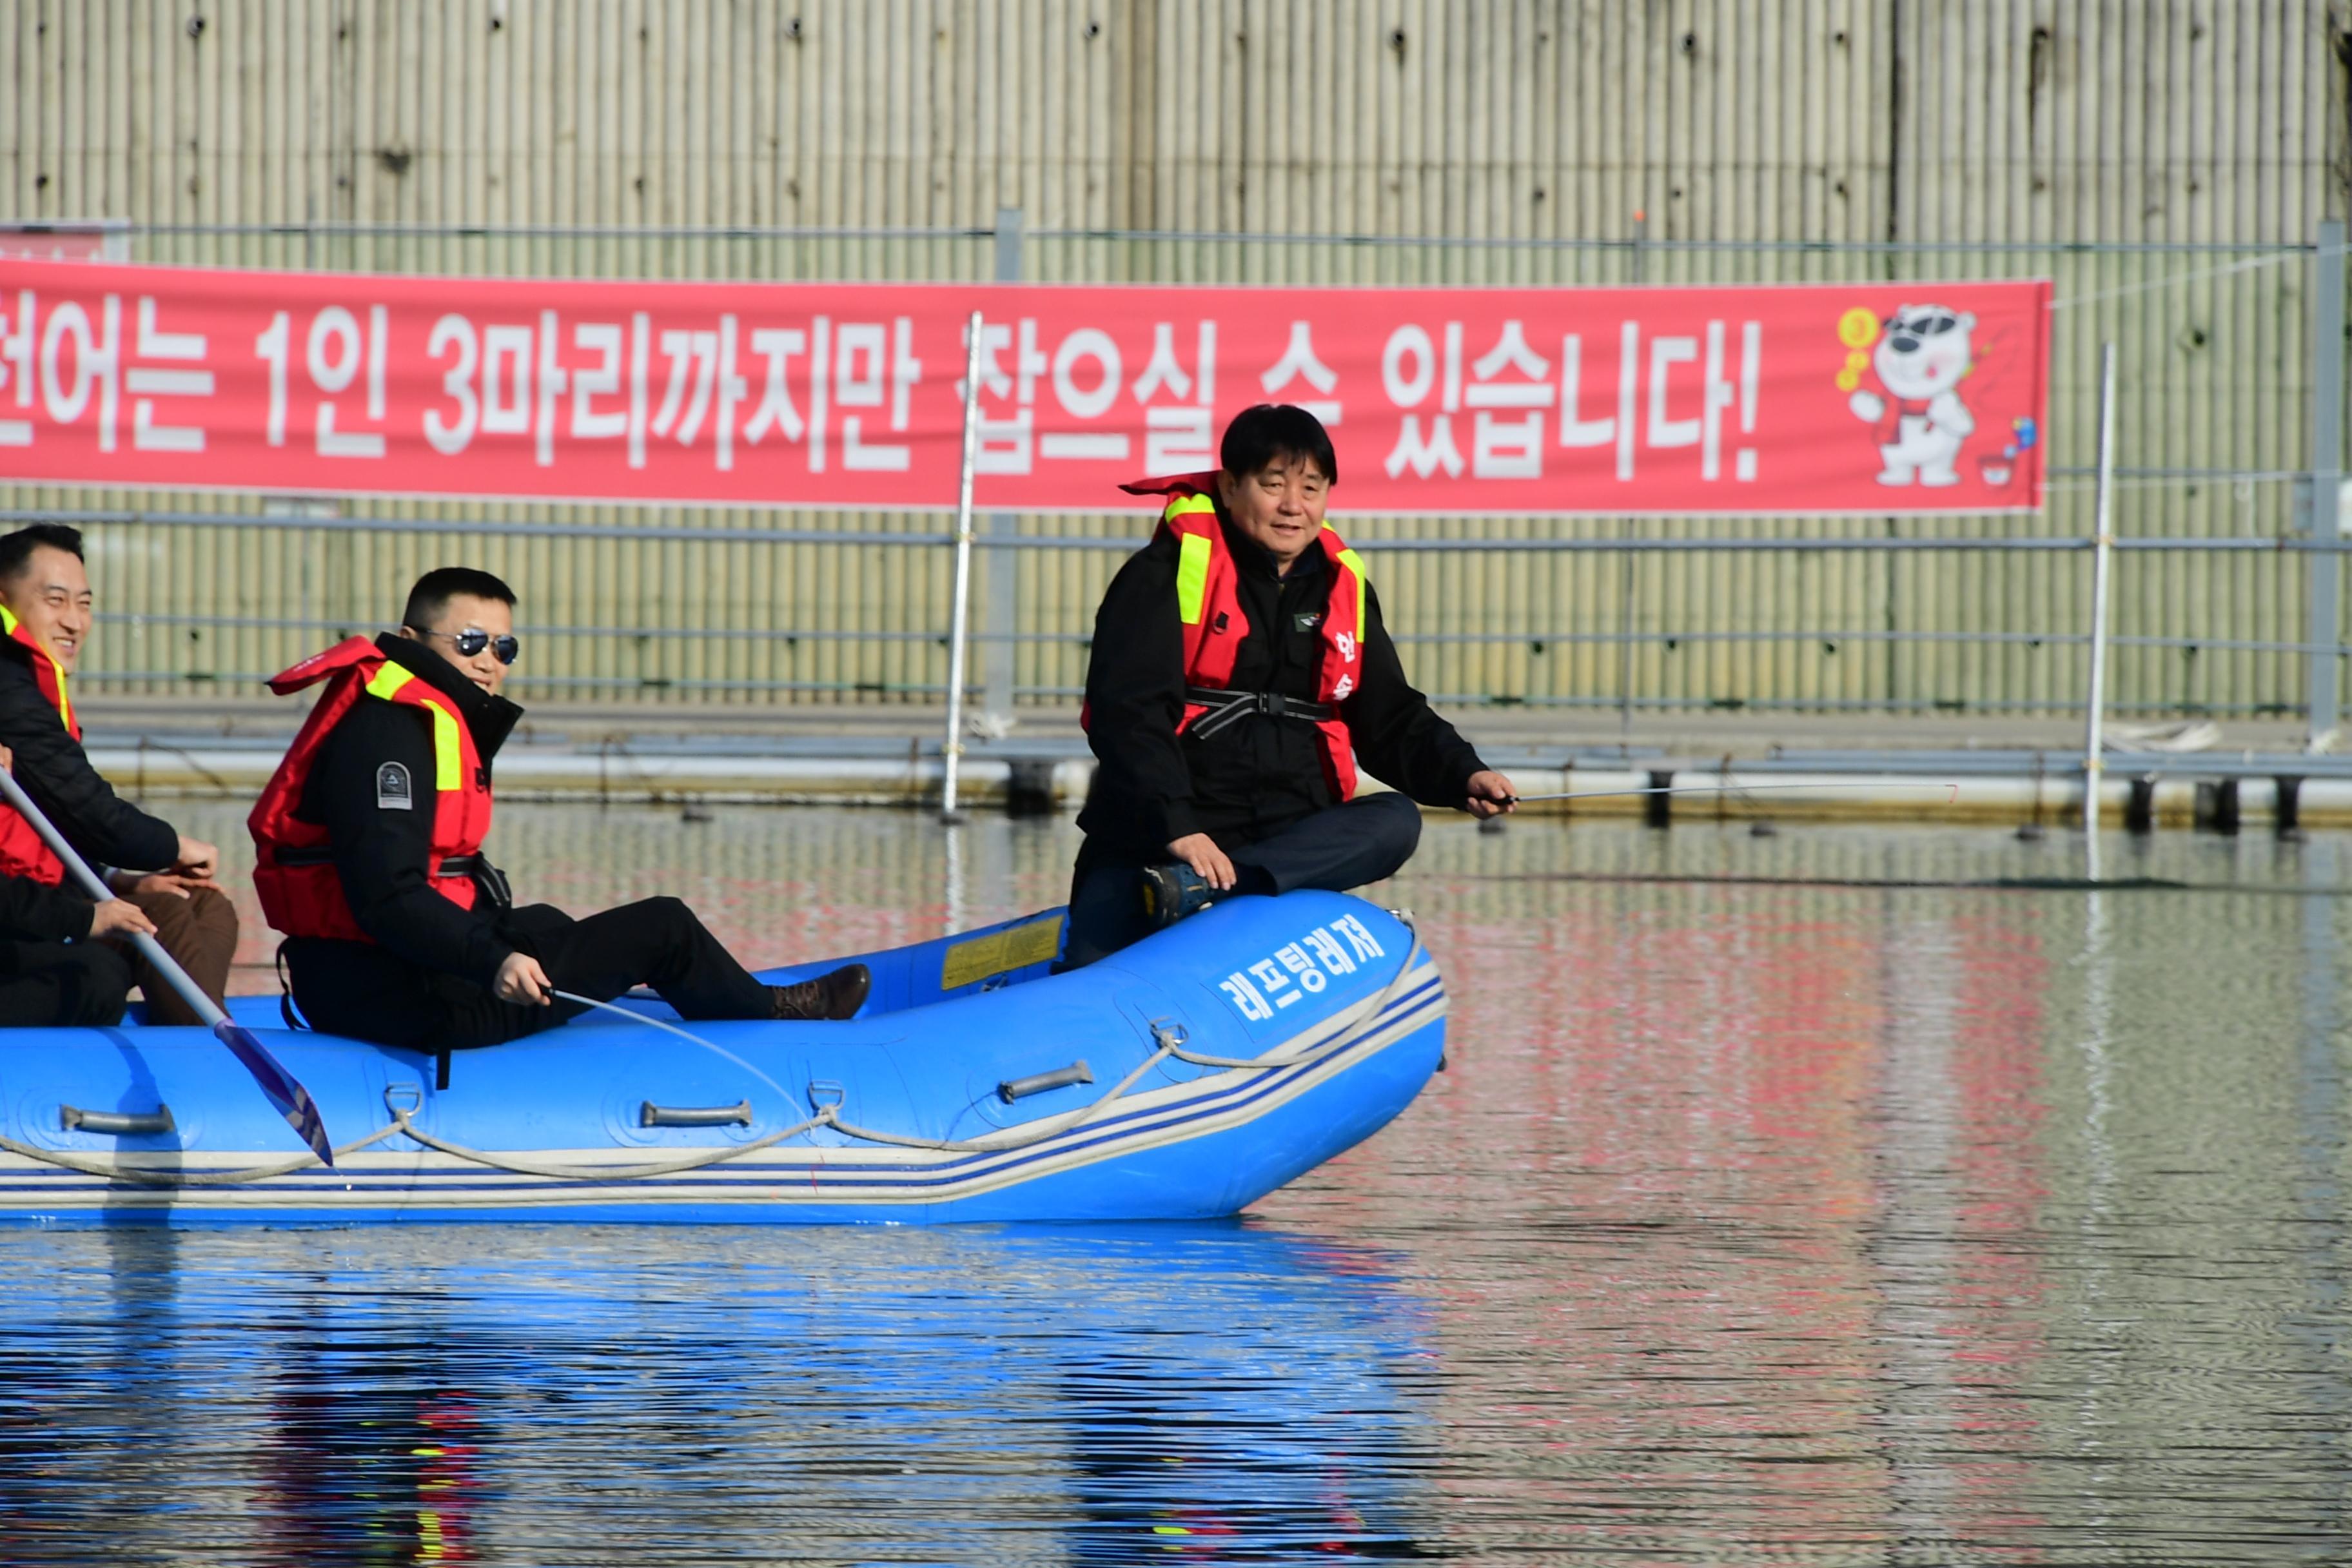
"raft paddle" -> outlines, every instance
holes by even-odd
[[[243,1065],[270,1101],[325,1166],[333,1166],[333,1151],[314,1100],[306,1089],[250,1032],[227,1016],[150,934],[134,932],[130,937],[142,954]],[[0,768],[0,795],[32,825],[84,889],[102,902],[117,896],[67,842],[6,770]]]

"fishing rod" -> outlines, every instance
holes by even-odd
[[[1836,790],[1840,789],[1906,790],[1939,790],[1948,792],[1946,805],[1956,804],[1960,784],[1955,782],[1904,782],[1873,781],[1850,783],[1823,782],[1762,784],[1752,784],[1736,782],[1706,784],[1658,786],[1598,791],[1575,791],[1509,796],[1504,804],[1514,805],[1527,803],[1704,793],[1712,794],[1741,794],[1769,790]]]
[[[151,966],[205,1024],[253,1078],[265,1095],[324,1165],[333,1167],[333,1152],[313,1098],[251,1032],[225,1015],[151,934],[131,931],[130,940]],[[82,888],[101,903],[117,896],[79,856],[5,768],[0,768],[0,794],[33,827]]]

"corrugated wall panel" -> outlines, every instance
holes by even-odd
[[[2128,469],[2238,469],[2243,481],[2134,478],[2118,515],[2127,532],[2273,534],[2294,525],[2288,484],[2308,444],[2310,263],[2275,256],[2346,210],[2344,0],[1403,0],[1381,11],[1342,0],[459,0],[425,7],[379,0],[0,0],[0,208],[19,217],[129,217],[144,259],[529,275],[984,278],[988,239],[680,236],[678,226],[986,226],[1008,205],[1043,235],[1025,247],[1029,277],[1076,279],[1535,283],[2054,276],[2059,284],[2050,455],[2064,469],[2044,518],[1925,523],[1807,519],[1686,525],[1724,533],[2084,532],[2097,343],[2117,341],[2126,370],[2121,460]],[[2080,690],[2079,648],[1871,641],[1797,633],[2073,631],[2084,618],[2082,562],[2006,556],[1419,556],[1385,552],[1374,565],[1399,631],[1490,638],[1410,647],[1432,689],[1539,700],[2064,705]],[[622,694],[664,680],[705,700],[772,701],[935,685],[944,675],[945,564],[882,547],[501,539],[479,552],[522,575],[539,626],[690,628],[696,637],[541,636],[529,675],[543,690]],[[100,670],[251,674],[303,652],[318,626],[188,626],[169,616],[370,624],[402,575],[453,547],[445,538],[136,525],[102,531],[109,607],[127,618],[92,651]],[[2118,575],[2118,632],[2221,639],[2301,635],[2305,609],[2294,559],[2131,556]],[[2303,664],[2292,655],[2123,647],[2116,660],[2118,705],[2238,710],[2299,703]],[[1019,563],[1018,603],[1023,685],[1072,689],[1110,555],[1041,551]],[[769,513],[364,502],[372,514],[730,526]],[[1357,533],[1613,534],[1680,523],[1358,519]],[[1114,229],[1391,236],[1391,245],[1204,243],[1102,237]],[[2243,247],[2210,253],[2079,250],[2118,242]],[[1021,522],[1129,536],[1138,518]],[[1429,237],[1557,240],[1560,247],[1422,246]],[[1836,245],[2030,245],[2037,250],[1836,249]],[[930,531],[932,521],[854,515],[837,525]],[[1779,633],[1772,641],[1660,641],[1660,633]],[[143,497],[144,504],[235,510],[240,498]],[[286,233],[202,234],[172,225],[289,225]],[[72,506],[127,498],[26,491]],[[405,235],[305,226],[422,225]],[[609,225],[593,237],[527,231]]]

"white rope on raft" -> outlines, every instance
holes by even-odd
[[[308,1152],[284,1163],[229,1172],[188,1173],[98,1162],[58,1151],[48,1151],[0,1135],[0,1150],[82,1173],[157,1186],[205,1186],[237,1184],[263,1180],[324,1164],[315,1153]],[[333,1152],[338,1158],[367,1148],[402,1130],[396,1121],[360,1140],[335,1147]]]
[[[1172,1053],[1164,1042],[1096,1101],[1071,1112],[996,1134],[971,1140],[929,1140],[866,1129],[835,1119],[834,1127],[849,1136],[888,1145],[949,1152],[997,1152],[1024,1148],[1079,1128],[1110,1108],[1132,1085]],[[1262,1070],[1269,1070],[1279,1063],[1267,1063]]]
[[[339,1159],[398,1133],[454,1158],[510,1173],[581,1183],[628,1182],[680,1173],[745,1157],[824,1125],[863,1142],[941,1152],[1002,1152],[1025,1148],[1082,1127],[1105,1112],[1150,1070],[1170,1058],[1205,1067],[1264,1073],[1335,1054],[1355,1037],[1344,1030],[1319,1048],[1286,1056],[1243,1059],[1196,1053],[1155,1030],[1155,1050],[1096,1101],[1070,1112],[975,1140],[934,1140],[867,1129],[840,1120],[835,1107],[824,1107],[806,1120],[751,1141],[680,1158],[617,1167],[567,1165],[520,1159],[443,1140],[415,1126],[405,1110],[392,1108],[393,1121],[364,1138],[334,1149]],[[289,1174],[323,1164],[312,1152],[276,1164],[231,1172],[190,1173],[100,1162],[0,1137],[0,1150],[85,1174],[160,1187],[194,1187],[242,1184]],[[736,1061],[777,1089],[763,1072],[680,1027],[612,1005],[559,993],[695,1042]],[[1380,1016],[1424,951],[1416,938],[1394,976],[1361,1016],[1367,1020]]]
[[[577,1181],[626,1181],[681,1173],[754,1152],[789,1137],[831,1121],[829,1112],[754,1141],[678,1160],[614,1168],[555,1165],[509,1159],[441,1140],[415,1126],[404,1110],[394,1109],[392,1121],[367,1137],[334,1149],[339,1159],[399,1133],[440,1152],[509,1173]],[[0,1150],[86,1174],[161,1187],[230,1185],[257,1182],[320,1166],[324,1163],[310,1152],[280,1163],[230,1172],[190,1173],[94,1161],[61,1152],[45,1150],[0,1135]]]

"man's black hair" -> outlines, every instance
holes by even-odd
[[[79,559],[84,558],[81,531],[72,527],[56,523],[34,523],[0,537],[0,582],[12,582],[25,572],[36,548],[46,546],[66,551]]]
[[[402,619],[404,625],[420,631],[431,629],[454,596],[466,595],[500,602],[511,606],[516,603],[514,592],[500,579],[486,572],[466,567],[446,567],[432,570],[419,578],[408,595]]]
[[[1288,405],[1260,404],[1245,409],[1233,419],[1221,438],[1220,459],[1223,470],[1237,479],[1258,472],[1272,462],[1290,463],[1304,458],[1314,462],[1328,483],[1336,484],[1339,478],[1331,440],[1319,420],[1307,409]]]

